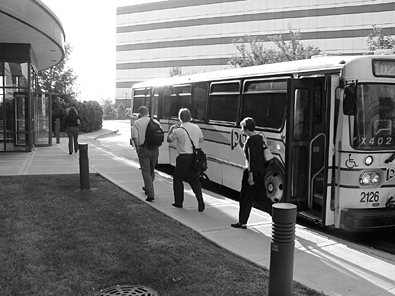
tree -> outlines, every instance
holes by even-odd
[[[127,111],[126,108],[123,103],[120,103],[116,109],[115,110],[115,119],[120,120],[126,119],[127,117],[127,113],[126,115]]]
[[[172,67],[169,72],[170,77],[179,76],[183,75],[182,74],[182,69],[179,67]]]
[[[321,50],[317,47],[310,45],[305,46],[300,40],[301,38],[301,34],[299,30],[293,31],[291,26],[289,24],[288,29],[289,37],[290,41],[286,41],[283,33],[276,35],[269,36],[268,39],[276,45],[277,49],[269,48],[265,48],[263,41],[262,41],[251,35],[245,35],[243,38],[233,42],[238,50],[238,55],[233,55],[228,63],[234,67],[244,67],[257,65],[268,64],[279,62],[297,60],[309,58],[312,56],[320,54]]]
[[[395,46],[395,39],[390,35],[385,36],[382,34],[382,30],[381,28],[376,26],[377,25],[373,25],[373,32],[367,36],[366,44],[368,47],[369,52],[374,52],[375,50],[382,49],[393,49]]]
[[[72,52],[72,48],[70,44],[66,42],[65,47],[65,57],[60,63],[48,69],[40,71],[38,74],[38,84],[40,91],[45,92],[54,93],[58,95],[53,96],[52,105],[52,114],[54,118],[58,117],[62,118],[65,114],[65,110],[74,103],[79,92],[76,83],[78,76],[74,74],[74,69],[67,67],[67,62],[69,61],[69,57]]]
[[[96,101],[90,101],[78,102],[77,100],[75,107],[79,110],[79,114],[82,118],[81,129],[84,132],[90,132],[95,131],[101,129],[103,120],[103,110],[99,103]]]
[[[108,120],[114,119],[115,117],[115,112],[114,105],[110,99],[106,99],[108,100],[102,100],[101,104],[103,112],[103,119]]]

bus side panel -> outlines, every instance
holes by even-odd
[[[161,125],[164,131],[164,140],[163,144],[159,147],[159,153],[158,164],[169,164],[171,163],[170,150],[169,143],[167,142],[167,138],[169,127],[170,126],[168,122],[168,120],[160,120]]]

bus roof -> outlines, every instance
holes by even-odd
[[[132,88],[156,87],[170,85],[182,85],[196,82],[226,80],[238,79],[242,77],[244,78],[270,75],[275,76],[288,75],[296,73],[300,74],[315,71],[333,71],[342,69],[348,62],[358,59],[371,59],[378,56],[371,55],[355,56],[342,56],[316,56],[310,59],[284,62],[240,68],[236,68],[211,72],[188,75],[177,76],[165,78],[159,78],[146,81],[135,84]],[[390,57],[394,58],[395,56],[391,55]]]

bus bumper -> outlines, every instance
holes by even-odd
[[[341,210],[341,217],[340,224],[341,228],[347,231],[354,232],[364,232],[373,231],[377,229],[381,229],[395,227],[395,208],[382,208],[380,209],[345,209]]]

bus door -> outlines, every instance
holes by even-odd
[[[287,121],[286,148],[285,201],[297,205],[299,214],[317,223],[321,223],[323,216],[323,199],[325,195],[325,188],[324,184],[325,176],[324,165],[326,160],[327,140],[325,135],[326,123],[325,109],[326,110],[325,77],[317,77],[319,78],[288,79],[287,102]]]

